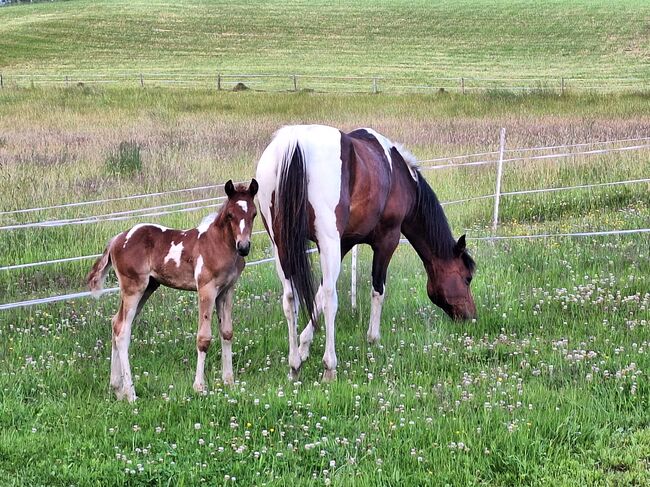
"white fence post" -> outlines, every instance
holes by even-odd
[[[497,167],[496,184],[495,192],[494,209],[493,221],[492,230],[495,234],[498,224],[499,212],[499,208],[501,192],[502,170],[505,147],[505,139],[506,129],[501,127],[500,134],[500,141],[499,158]]]
[[[356,297],[357,293],[357,271],[358,249],[358,245],[356,245],[352,248],[351,265],[351,305],[353,310],[356,310],[357,306],[357,301]]]

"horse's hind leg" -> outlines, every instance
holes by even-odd
[[[307,325],[301,333],[300,338],[299,355],[302,362],[306,361],[309,356],[310,348],[314,336],[315,326],[311,319],[310,319]],[[322,302],[323,288],[321,283],[316,294],[314,311],[317,319],[319,317],[323,309]]]
[[[323,362],[325,369],[323,375],[323,381],[329,382],[336,379],[336,375],[337,359],[335,349],[335,319],[338,307],[338,299],[336,287],[337,280],[340,272],[341,254],[340,241],[337,239],[319,238],[320,258],[322,274],[322,296],[321,296],[325,319],[325,323],[326,341]]]
[[[288,356],[289,368],[288,380],[295,380],[299,377],[299,372],[302,362],[298,350],[298,341],[297,324],[299,309],[299,299],[293,288],[291,281],[286,278],[278,257],[278,252],[275,247],[276,260],[275,258],[276,270],[283,286],[283,309],[288,326],[289,358]]]

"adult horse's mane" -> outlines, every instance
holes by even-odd
[[[411,218],[418,222],[422,225],[425,238],[431,247],[433,254],[442,259],[447,260],[456,257],[456,243],[445,215],[442,207],[435,193],[421,174],[416,168],[417,180],[417,201],[412,214]],[[464,250],[461,255],[465,265],[470,271],[474,270],[475,264],[470,255]]]

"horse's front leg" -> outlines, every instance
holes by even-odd
[[[204,373],[206,356],[212,340],[211,327],[211,319],[214,308],[215,300],[218,294],[218,290],[212,281],[200,287],[198,291],[199,297],[199,324],[197,334],[197,367],[193,387],[196,392],[203,392],[205,389],[205,380]]]
[[[222,380],[225,385],[230,385],[234,384],[234,376],[232,362],[232,340],[233,336],[232,313],[234,286],[221,294],[217,299],[217,311],[219,319],[219,326],[222,349],[221,353],[222,357]]]
[[[380,338],[380,327],[381,315],[385,294],[385,287],[388,265],[395,250],[399,242],[400,233],[399,228],[389,233],[385,234],[383,240],[372,246],[373,250],[372,276],[371,307],[370,320],[367,335],[367,339],[369,343],[373,344],[378,342]]]

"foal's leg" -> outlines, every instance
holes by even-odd
[[[234,377],[232,363],[232,339],[233,335],[232,316],[232,310],[234,291],[234,285],[219,296],[216,303],[219,320],[220,333],[222,349],[221,353],[222,357],[222,380],[225,385],[230,385],[234,384]]]
[[[395,250],[399,242],[399,229],[385,234],[382,240],[373,246],[372,280],[370,321],[367,333],[367,339],[370,344],[380,341],[380,324],[381,314],[385,293],[385,285],[388,265]]]
[[[122,327],[121,323],[123,319],[123,305],[121,300],[119,311],[112,319],[112,342],[111,365],[111,376],[110,383],[115,393],[118,400],[124,399],[126,395],[123,385],[122,367],[118,351],[117,340],[118,335],[115,331],[120,331]],[[150,278],[148,285],[138,302],[135,314],[132,321],[137,317],[147,300],[160,285],[158,282]]]
[[[319,238],[320,258],[322,274],[322,303],[324,311],[325,321],[326,341],[323,361],[325,368],[323,375],[323,381],[328,382],[336,379],[336,375],[337,359],[335,349],[335,319],[338,307],[338,299],[336,287],[336,283],[340,272],[341,256],[340,240],[331,238]]]
[[[197,335],[197,367],[193,387],[196,392],[203,392],[205,388],[204,372],[206,355],[212,341],[211,326],[211,320],[216,298],[218,294],[218,288],[211,282],[200,287],[198,291],[199,297],[199,323]]]
[[[113,319],[113,336],[112,341],[113,347],[111,373],[111,384],[114,388],[118,400],[125,398],[130,402],[135,401],[136,397],[132,379],[128,355],[128,349],[130,344],[132,323],[137,313],[138,304],[145,290],[139,290],[129,294],[125,291],[125,287],[122,287],[122,295],[120,307],[117,313]],[[116,379],[119,372],[121,380]],[[119,361],[119,366],[115,363]]]

